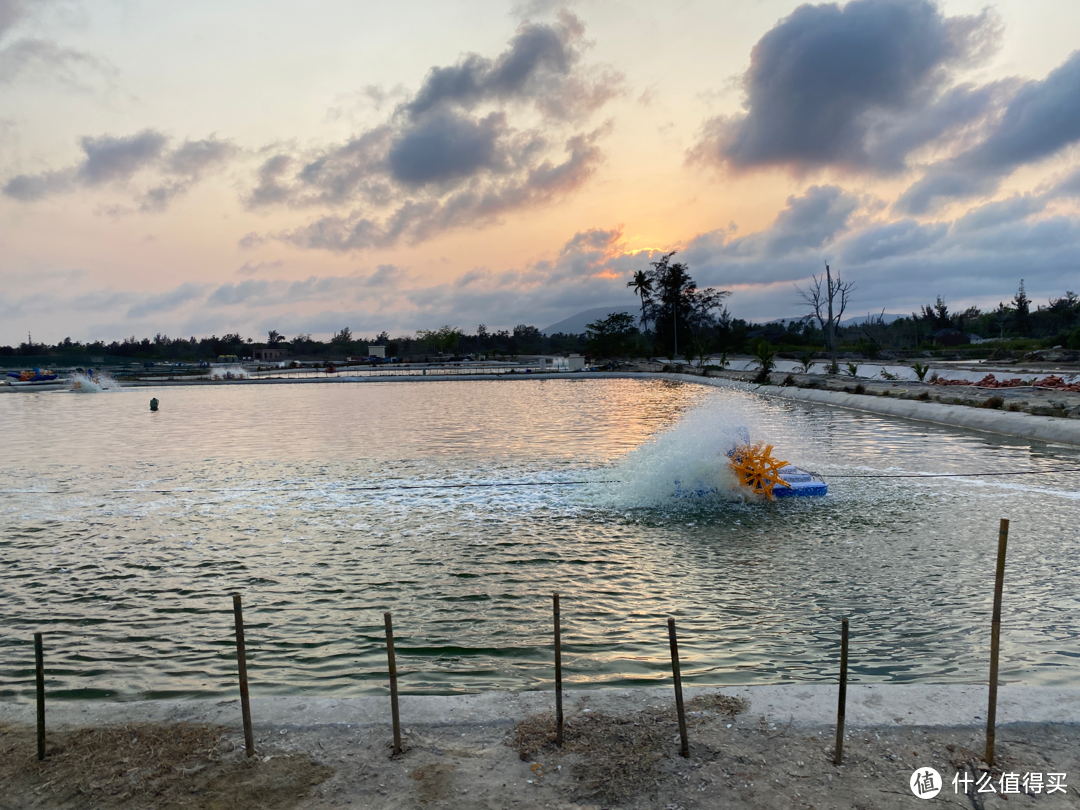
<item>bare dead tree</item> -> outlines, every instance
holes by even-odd
[[[824,334],[825,348],[831,353],[832,359],[831,369],[835,372],[838,367],[836,357],[836,330],[849,302],[850,296],[855,288],[854,282],[844,282],[838,272],[834,278],[827,262],[824,276],[813,275],[810,285],[805,289],[795,286],[805,304],[811,309],[806,318],[817,320]]]

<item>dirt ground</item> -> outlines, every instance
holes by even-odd
[[[1065,773],[1066,791],[1003,794],[975,791],[975,780],[982,778],[983,730],[968,728],[877,727],[848,730],[842,766],[832,765],[834,728],[770,725],[742,701],[710,695],[687,702],[690,758],[679,757],[678,725],[671,705],[654,705],[615,716],[589,709],[587,700],[566,721],[563,749],[555,748],[553,715],[535,715],[515,725],[457,725],[405,726],[405,753],[391,757],[389,728],[382,726],[282,726],[256,729],[257,757],[247,759],[239,730],[209,725],[141,724],[51,732],[46,762],[38,762],[33,728],[0,725],[0,810],[182,808],[196,810],[313,810],[317,808],[510,808],[695,810],[702,808],[906,808],[918,806],[1080,808],[1080,726],[1064,724],[1015,724],[999,729],[993,787],[1000,791],[1002,773],[1042,773]],[[943,777],[944,789],[924,806],[908,785],[914,769],[935,768]],[[974,779],[970,791],[955,792],[951,779],[961,773]]]

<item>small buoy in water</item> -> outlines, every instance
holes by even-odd
[[[154,412],[158,411],[159,402],[156,397],[150,400],[150,410]]]

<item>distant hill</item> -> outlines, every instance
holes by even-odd
[[[868,320],[872,321],[877,319],[878,315],[872,313],[868,315],[857,316],[840,321],[840,327],[846,327],[865,324]],[[906,315],[884,313],[880,316],[886,325],[905,316]]]
[[[540,330],[545,335],[549,336],[556,333],[571,334],[582,334],[586,332],[588,324],[601,320],[615,313],[628,313],[636,317],[640,317],[640,307],[628,306],[613,306],[594,308],[580,312],[570,317]]]

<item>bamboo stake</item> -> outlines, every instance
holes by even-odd
[[[681,677],[675,622],[674,618],[668,618],[668,627],[676,703],[680,735],[680,754],[685,758],[689,757],[688,739],[682,690]]]
[[[554,626],[555,685],[556,705],[556,746],[560,748],[563,746],[563,734],[564,724],[562,682],[561,639],[560,595],[556,592],[553,596]]]
[[[250,757],[255,755],[255,751],[250,708],[246,658],[246,652],[241,598],[241,594],[233,594],[237,656],[242,715],[244,731],[246,755]]]
[[[45,705],[44,682],[43,651],[42,633],[34,633],[36,673],[37,721],[37,757],[40,762],[45,759]]]
[[[843,617],[842,623],[841,658],[838,703],[838,713],[835,748],[834,764],[841,765],[842,761],[843,740],[845,721],[848,653],[849,631],[849,624],[848,617]]]
[[[393,746],[392,751],[393,755],[399,755],[403,750],[401,738],[396,663],[391,613],[385,611],[384,616],[390,685],[393,735]]]
[[[985,762],[992,768],[994,763],[996,708],[998,685],[1001,616],[1006,553],[1008,537],[1009,523],[1008,519],[1001,519],[999,529],[998,549],[992,622],[990,661],[990,673]]]

